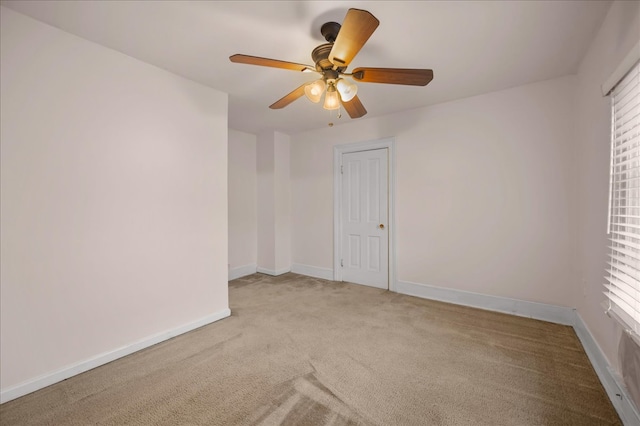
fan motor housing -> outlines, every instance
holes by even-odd
[[[327,22],[321,26],[320,32],[328,43],[317,46],[312,52],[312,58],[318,72],[324,73],[325,71],[334,69],[334,64],[328,60],[331,50],[341,28],[340,24],[336,22]],[[347,67],[340,67],[335,69],[339,73],[344,71]]]
[[[311,56],[316,66],[316,68],[320,73],[324,70],[333,68],[333,64],[327,59],[331,51],[333,44],[331,43],[327,43],[319,46],[315,48],[312,52]]]
[[[334,64],[329,61],[328,58],[333,46],[333,43],[326,43],[316,47],[312,52],[311,56],[315,64],[317,71],[321,73],[328,70],[332,70],[334,68]],[[347,68],[345,67],[338,67],[335,71],[342,72]]]

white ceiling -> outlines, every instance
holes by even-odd
[[[281,110],[272,110],[267,107],[303,83],[317,78],[317,74],[231,63],[228,56],[239,53],[312,65],[311,50],[324,42],[319,27],[327,21],[342,22],[348,8],[366,9],[380,20],[380,25],[346,71],[361,67],[429,68],[434,70],[434,80],[425,87],[359,83],[358,96],[369,113],[359,120],[471,96],[574,73],[611,5],[611,0],[501,1],[367,1],[341,2],[319,1],[133,1],[1,1],[2,5],[84,38],[229,94],[229,127],[252,133],[273,130],[290,134],[326,126],[330,120],[339,123],[351,121],[346,112],[338,121],[327,111],[303,97]]]

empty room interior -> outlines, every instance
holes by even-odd
[[[495,1],[8,1],[0,1],[0,425],[142,425],[640,425],[640,2],[619,0]]]

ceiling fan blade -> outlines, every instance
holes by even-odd
[[[355,96],[351,101],[341,103],[351,118],[358,118],[364,116],[367,112],[365,108],[357,96]]]
[[[247,55],[239,54],[235,54],[229,57],[231,62],[245,64],[262,66],[285,69],[299,71],[303,71],[307,69],[315,71],[315,68],[311,66],[278,60]]]
[[[305,83],[271,105],[270,104],[269,108],[274,109],[280,109],[285,107],[305,94],[304,88],[309,83]]]
[[[433,71],[429,69],[412,69],[390,68],[357,68],[352,72],[352,76],[356,81],[378,83],[408,85],[423,86],[427,85],[433,78]]]
[[[347,67],[379,25],[379,20],[367,11],[353,8],[349,9],[336,38],[328,58],[333,65],[339,67]]]

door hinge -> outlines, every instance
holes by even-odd
[[[342,258],[340,261],[340,266],[343,267],[344,267],[343,260]]]

